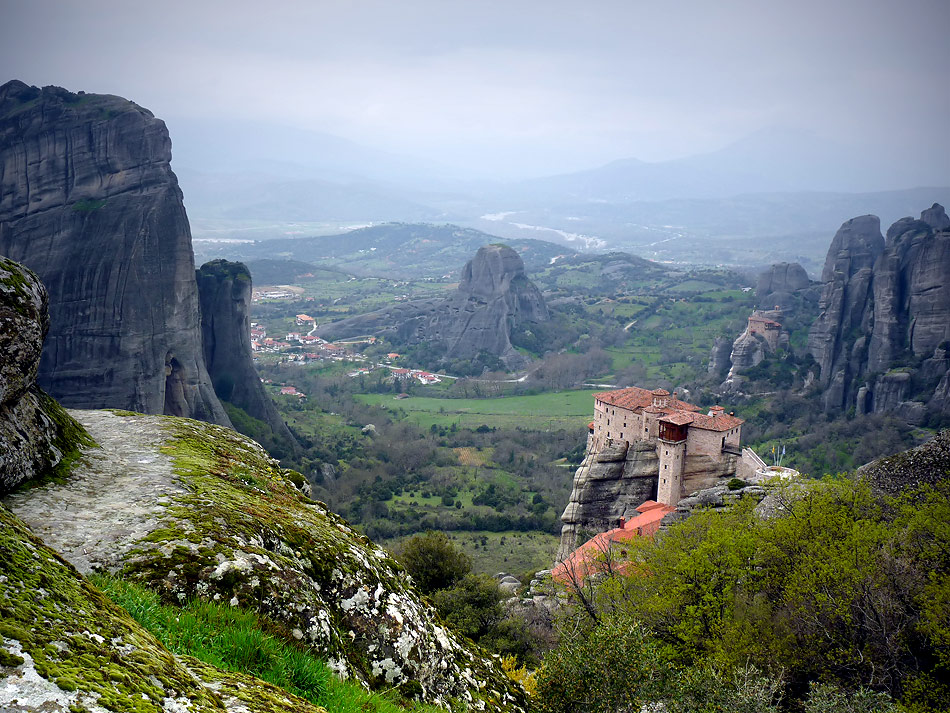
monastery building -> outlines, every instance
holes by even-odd
[[[595,394],[595,411],[588,438],[588,452],[599,451],[603,449],[644,440],[656,441],[659,466],[657,489],[657,502],[674,507],[681,497],[687,455],[704,455],[716,460],[722,460],[726,454],[741,456],[740,438],[741,426],[744,421],[716,405],[704,413],[698,406],[680,400],[663,389],[648,390],[634,387]]]

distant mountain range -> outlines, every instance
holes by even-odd
[[[480,247],[499,242],[499,238],[473,229],[450,225],[390,223],[359,229],[340,235],[287,239],[276,239],[256,242],[197,244],[195,250],[201,259],[224,256],[232,259],[257,262],[263,259],[297,261],[295,269],[300,269],[300,263],[317,264],[322,268],[331,268],[361,276],[383,276],[401,279],[455,277],[466,262]],[[575,251],[562,245],[535,239],[513,239],[504,242],[519,254],[529,272],[540,271],[559,256],[573,255]]]
[[[466,180],[447,167],[375,150],[331,135],[254,123],[170,120],[175,162],[196,236],[245,237],[241,232],[252,225],[259,231],[256,237],[272,237],[290,230],[265,228],[299,221],[303,234],[335,231],[313,227],[400,221],[448,222],[473,227],[511,239],[540,238],[586,250],[627,250],[664,261],[754,265],[779,260],[797,260],[814,273],[823,259],[826,236],[851,215],[874,212],[888,222],[913,213],[919,205],[950,201],[950,177],[927,157],[883,158],[866,149],[834,143],[808,133],[777,129],[763,130],[718,151],[655,164],[626,158],[589,170],[510,183]]]

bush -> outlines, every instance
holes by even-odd
[[[660,700],[667,693],[673,669],[661,656],[659,643],[650,637],[639,623],[627,616],[608,616],[592,629],[564,639],[558,648],[547,655],[537,677],[537,708],[540,713],[613,713],[619,710],[639,711],[644,704]]]
[[[429,531],[423,535],[417,535],[409,539],[403,546],[397,557],[413,578],[421,591],[426,594],[431,594],[438,590],[452,587],[471,571],[472,566],[470,558],[448,539],[446,533]]]

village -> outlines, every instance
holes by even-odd
[[[447,377],[422,370],[397,367],[394,363],[401,355],[394,352],[386,354],[385,358],[374,360],[359,351],[358,346],[377,344],[376,336],[369,336],[331,343],[315,335],[316,319],[302,313],[295,316],[295,324],[303,330],[287,332],[281,340],[268,336],[265,326],[258,322],[250,322],[251,349],[256,360],[262,355],[278,355],[274,362],[303,365],[333,362],[352,362],[358,366],[346,375],[353,378],[369,375],[380,369],[389,371],[388,378],[397,383],[417,382],[424,386],[437,384]],[[291,384],[280,385],[279,395],[306,398],[306,394]]]

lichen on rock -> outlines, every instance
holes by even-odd
[[[92,443],[81,427],[52,399],[35,385],[43,342],[49,326],[48,299],[45,288],[33,272],[12,260],[0,256],[0,355],[4,355],[0,362],[0,495],[71,460],[76,455],[78,446]]]
[[[99,491],[109,483],[120,483],[100,515],[74,524],[82,532],[42,531],[63,554],[88,569],[106,569],[159,590],[170,603],[195,596],[254,609],[276,623],[288,639],[307,644],[340,675],[352,677],[373,688],[398,688],[415,683],[423,700],[446,706],[459,702],[474,710],[523,711],[524,695],[491,657],[441,624],[434,609],[418,595],[407,573],[383,550],[358,533],[320,503],[308,500],[294,486],[288,476],[256,443],[228,429],[179,418],[73,411],[104,446],[117,439],[132,457],[107,465],[101,452],[89,452],[76,466],[69,482],[56,493]],[[106,520],[120,518],[125,498],[133,511],[146,507],[135,493],[151,487],[167,495],[148,498],[150,507],[135,518],[138,528],[128,542],[110,544]],[[10,506],[41,528],[44,514],[56,506],[50,490],[36,489],[28,497],[16,496]],[[86,551],[83,542],[99,542],[94,551]]]

